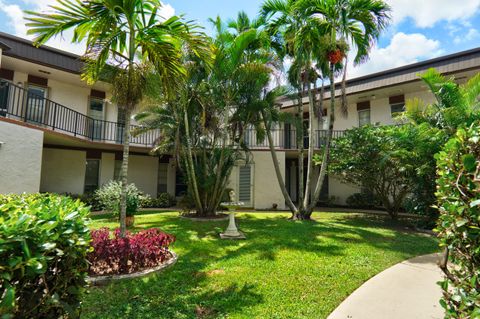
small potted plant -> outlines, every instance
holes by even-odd
[[[138,197],[134,196],[127,196],[127,200],[126,219],[126,226],[129,227],[133,226],[135,221],[135,213],[137,212],[138,206]]]

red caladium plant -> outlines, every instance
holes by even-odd
[[[163,232],[155,228],[144,230],[134,234],[127,232],[125,237],[120,237],[120,229],[115,229],[112,237],[108,228],[91,231],[92,240],[91,244],[93,251],[87,255],[90,266],[89,271],[90,275],[126,274],[157,266],[170,257],[168,248],[175,240],[174,236]]]

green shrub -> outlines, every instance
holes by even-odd
[[[173,196],[168,193],[160,193],[156,201],[156,207],[161,208],[168,208],[173,206],[176,204],[176,200],[174,196]]]
[[[98,200],[94,193],[89,193],[80,195],[76,194],[74,194],[66,193],[65,195],[70,197],[75,200],[78,199],[87,206],[90,206],[91,211],[100,211],[104,209],[104,207]]]
[[[396,218],[403,207],[404,202],[408,195],[420,196],[417,201],[423,201],[423,207],[428,207],[434,204],[432,196],[421,196],[426,193],[433,194],[435,187],[435,163],[433,155],[440,147],[443,135],[427,125],[382,126],[381,127],[365,126],[346,131],[344,135],[333,143],[330,156],[329,173],[339,178],[342,182],[359,186],[364,188],[375,195],[392,218]],[[316,160],[322,160],[317,154]]]
[[[95,196],[101,205],[107,210],[111,212],[116,215],[119,215],[120,211],[121,185],[120,181],[111,181],[103,186],[95,192]],[[137,211],[140,203],[140,199],[141,193],[134,184],[129,184],[127,187],[127,216],[133,216]]]
[[[446,310],[446,318],[480,318],[480,122],[476,122],[468,129],[459,129],[455,137],[451,139],[437,156],[438,175],[437,188],[438,207],[440,212],[440,216],[437,229],[442,246],[448,249],[451,268],[445,261],[442,266],[447,278],[442,284],[443,292],[442,304]]]
[[[357,193],[353,194],[346,199],[346,204],[351,207],[362,208],[373,208],[381,206],[381,202],[376,198],[374,194],[367,192],[360,192],[362,193]]]
[[[156,200],[153,198],[148,194],[141,194],[139,197],[139,207],[142,208],[154,208],[156,204]]]
[[[176,200],[173,196],[168,193],[161,193],[157,198],[153,198],[149,195],[148,194],[142,195],[140,197],[140,201],[139,203],[140,207],[145,208],[168,208],[173,206],[176,204]]]
[[[34,194],[30,195],[0,195],[0,318],[75,318],[79,316],[79,310],[81,295],[84,289],[88,265],[86,258],[90,248],[90,233],[86,223],[89,211],[79,200],[75,201],[68,197],[50,194]]]

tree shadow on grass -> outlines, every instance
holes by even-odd
[[[296,254],[313,253],[320,258],[342,257],[358,245],[366,245],[383,250],[396,252],[409,256],[417,252],[427,251],[436,241],[432,238],[415,245],[420,235],[412,233],[405,233],[388,227],[388,221],[363,215],[339,215],[325,220],[321,218],[310,222],[295,222],[287,220],[286,215],[272,214],[262,218],[246,213],[237,215],[237,225],[247,235],[247,240],[241,241],[219,240],[219,233],[227,227],[227,221],[197,222],[178,218],[175,214],[146,214],[139,217],[133,231],[154,227],[176,235],[177,241],[172,247],[179,255],[179,260],[173,267],[161,273],[138,279],[115,283],[105,287],[92,289],[91,295],[86,298],[84,314],[84,318],[220,318],[232,313],[240,313],[265,302],[265,298],[248,278],[235,277],[235,270],[239,263],[252,262],[258,259],[260,264],[274,262],[279,258],[279,253],[286,250],[292,251]],[[222,273],[223,269],[214,268],[224,266],[228,274]]]

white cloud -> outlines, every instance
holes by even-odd
[[[463,43],[470,42],[479,38],[480,34],[480,33],[477,29],[471,28],[466,32],[468,33],[461,35],[459,35],[455,36],[454,41],[455,44],[459,44]]]
[[[175,15],[175,10],[170,4],[164,3],[162,1],[162,7],[159,13],[159,16],[165,19],[168,19]]]
[[[392,6],[393,23],[398,24],[408,17],[412,18],[416,26],[423,28],[432,27],[438,22],[442,20],[450,21],[459,20],[467,20],[477,13],[480,8],[480,0],[464,0],[460,1],[444,0],[386,0]]]
[[[374,47],[370,54],[370,59],[365,63],[355,67],[349,62],[348,78],[352,78],[409,64],[441,55],[440,42],[436,40],[429,39],[424,35],[420,33],[406,34],[402,32],[398,32],[393,36],[389,45],[384,48]]]
[[[26,9],[38,12],[47,12],[53,10],[48,6],[57,4],[57,0],[21,0],[22,4],[21,5],[15,4],[10,4],[5,0],[0,0],[0,11],[3,11],[8,17],[16,35],[23,38],[33,39],[33,36],[27,34],[27,28],[25,25],[24,15],[23,10]],[[73,37],[73,30],[68,30],[63,34],[49,40],[46,45],[62,50],[81,55],[85,52],[85,43],[71,43],[70,39]],[[170,5],[164,2],[159,14],[162,18],[167,19],[175,15],[175,9]]]

